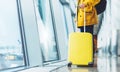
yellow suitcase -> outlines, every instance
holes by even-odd
[[[68,44],[69,42],[68,49],[68,62],[69,60],[68,66],[71,66],[72,64],[76,65],[89,66],[90,65],[91,66],[92,65],[93,67],[93,60],[94,62],[93,57],[93,41],[92,34],[87,32],[86,31],[86,19],[85,8],[84,10],[84,32],[74,32],[69,35],[69,40]],[[77,9],[76,10],[77,12]]]
[[[69,40],[68,51],[68,59],[69,63],[68,66],[71,66],[72,64],[77,65],[88,66],[93,64],[93,43],[92,34],[91,33],[83,32],[73,32],[75,33],[71,33],[69,36]]]

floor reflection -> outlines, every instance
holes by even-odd
[[[97,64],[97,66],[98,72],[117,72],[117,57],[98,57]]]
[[[118,60],[117,62],[117,57],[96,57],[98,58],[94,60],[98,60],[96,62],[97,66],[95,67],[72,67],[70,70],[69,68],[69,72],[120,72],[116,69],[118,68],[117,65]]]
[[[82,69],[76,68],[78,69],[72,69],[72,71],[70,72],[88,72],[90,71],[86,68],[87,69]]]
[[[69,72],[98,72],[96,67],[78,67],[77,68],[73,68],[70,70],[69,68]]]

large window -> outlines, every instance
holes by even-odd
[[[23,54],[23,45],[22,40],[19,20],[18,13],[17,4],[16,0],[0,0],[0,70],[3,69],[11,68],[25,65]]]
[[[53,26],[51,14],[49,0],[34,0],[35,2],[35,7],[37,20],[39,32],[40,40],[40,44],[42,49],[43,57],[43,61],[46,62],[51,61],[58,60],[58,54],[56,42],[55,37]]]

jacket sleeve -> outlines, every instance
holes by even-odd
[[[100,2],[100,0],[85,0],[81,3],[85,4],[86,13],[87,12],[91,12],[94,6]]]
[[[82,2],[86,5],[86,7],[90,6],[94,6],[100,2],[100,0],[86,0]]]

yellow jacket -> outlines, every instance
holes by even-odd
[[[86,23],[87,27],[89,25],[97,24],[98,22],[98,18],[95,7],[93,7],[101,1],[99,0],[78,0],[78,4],[83,4],[81,3],[85,4],[85,9],[86,19]],[[77,27],[85,26],[84,25],[84,9],[79,8],[77,11],[78,11],[77,18]]]

